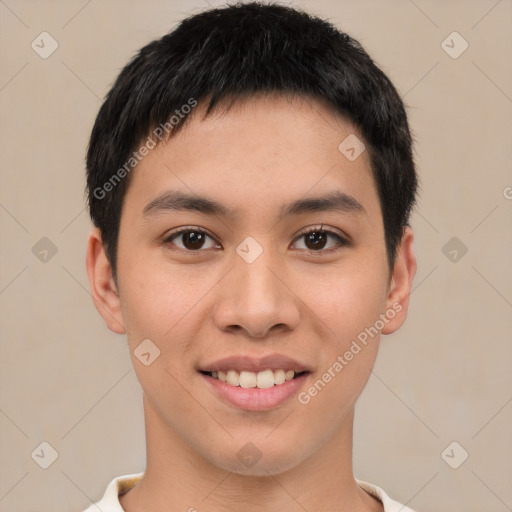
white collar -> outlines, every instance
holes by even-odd
[[[129,491],[142,477],[144,473],[137,473],[120,476],[113,479],[109,484],[101,500],[92,505],[83,512],[124,512],[119,501],[119,496]],[[385,512],[414,512],[413,510],[393,500],[379,487],[370,483],[356,479],[356,483],[364,490],[381,501]]]

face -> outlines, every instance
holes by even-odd
[[[105,277],[111,270],[93,233],[89,245],[88,268],[96,304],[111,329],[127,335],[134,367],[144,391],[148,433],[157,427],[196,455],[222,469],[241,474],[275,474],[293,468],[327,448],[351,431],[354,405],[368,379],[376,357],[380,334],[392,332],[403,322],[414,268],[410,248],[400,249],[393,274],[388,267],[381,210],[367,150],[351,160],[337,147],[350,135],[363,139],[353,127],[313,100],[258,97],[203,118],[200,104],[179,134],[149,152],[133,172],[122,210],[118,249],[118,295],[107,291],[114,283]],[[253,466],[251,457],[262,458]]]

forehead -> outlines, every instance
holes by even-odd
[[[167,190],[180,190],[189,194],[213,198],[234,213],[252,214],[256,211],[261,215],[265,208],[279,207],[282,214],[282,204],[306,196],[324,195],[333,191],[339,191],[356,198],[370,214],[379,202],[372,174],[369,154],[365,150],[354,160],[354,152],[347,153],[347,144],[359,152],[363,146],[362,138],[353,125],[331,111],[319,101],[303,97],[257,96],[233,103],[229,108],[220,107],[205,117],[206,106],[200,103],[190,115],[185,126],[167,141],[161,143],[144,157],[134,170],[123,208],[134,209],[141,215],[148,204]]]

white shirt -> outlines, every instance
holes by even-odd
[[[102,512],[124,512],[119,501],[119,496],[129,491],[142,477],[144,473],[136,473],[117,477],[112,480],[108,486],[102,499],[94,504],[87,508],[84,512],[98,512],[99,509]],[[380,488],[372,484],[358,480],[356,480],[357,484],[364,490],[379,500],[383,504],[384,512],[414,512],[413,510],[393,500]]]

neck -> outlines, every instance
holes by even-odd
[[[180,510],[192,512],[233,512],[241,509],[247,512],[284,512],[302,510],[314,511],[325,510],[340,512],[379,512],[383,510],[380,503],[357,486],[352,473],[352,437],[353,411],[345,425],[313,455],[287,471],[273,475],[269,473],[265,476],[254,476],[242,475],[224,470],[200,455],[163,421],[144,396],[147,460],[144,477],[133,489],[119,499],[125,512],[140,512],[144,510],[155,512],[168,512],[172,510]]]

